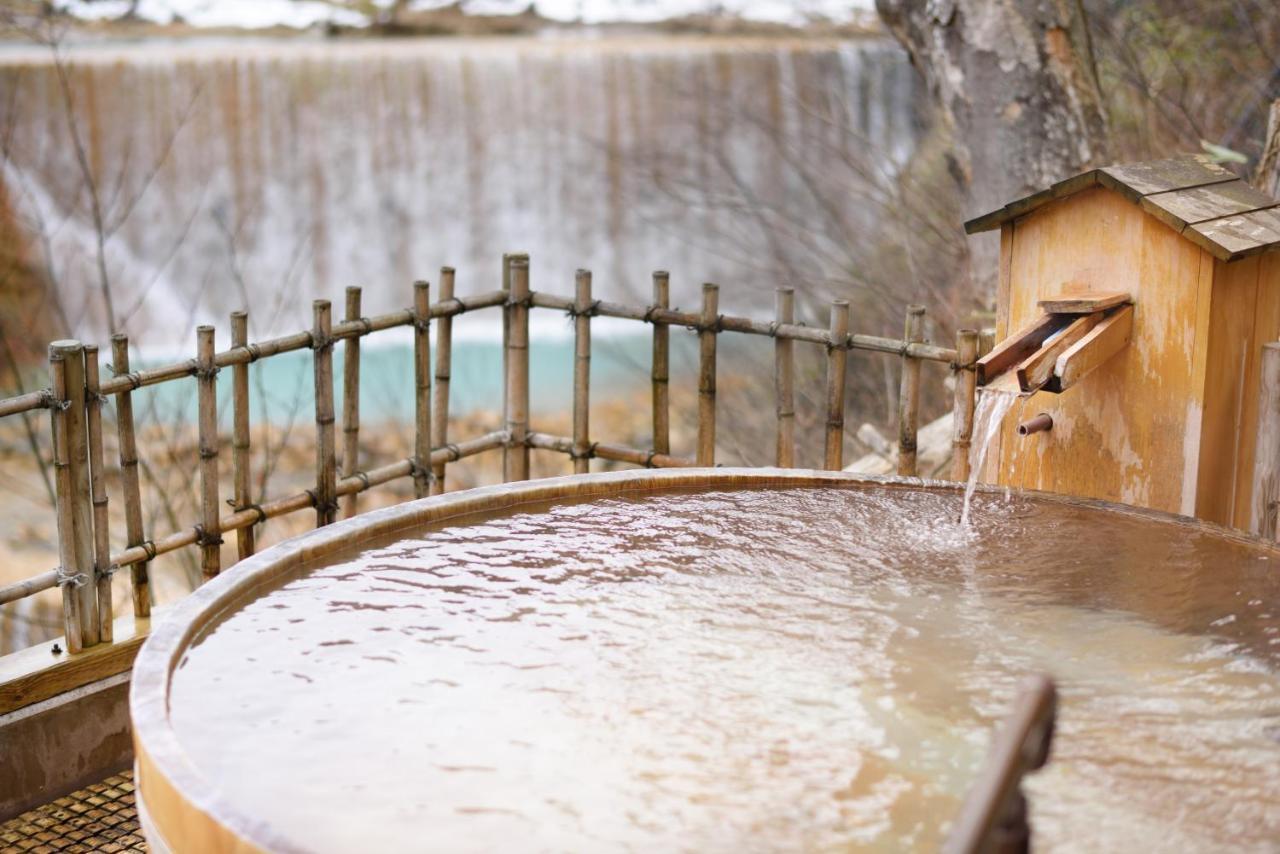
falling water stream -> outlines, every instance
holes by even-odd
[[[1006,416],[1022,397],[1011,390],[993,387],[979,388],[975,410],[973,436],[969,452],[970,458],[970,472],[966,484],[960,520],[962,527],[968,527],[973,496],[991,445],[994,441]]]

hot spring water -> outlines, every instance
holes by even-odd
[[[413,841],[448,850],[641,848],[650,850],[925,849],[936,846],[984,758],[990,736],[1026,673],[1045,671],[1058,678],[1063,701],[1053,760],[1029,785],[1038,844],[1061,850],[1210,850],[1226,838],[1243,850],[1266,850],[1280,834],[1280,581],[1266,547],[1164,519],[1042,499],[974,495],[968,528],[957,528],[958,493],[872,487],[681,492],[524,508],[502,516],[453,520],[433,530],[352,553],[262,592],[193,640],[173,676],[167,713],[185,754],[229,806],[266,824],[286,848],[331,851],[391,850]]]

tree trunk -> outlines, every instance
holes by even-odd
[[[966,191],[965,216],[976,216],[1106,160],[1107,128],[1084,10],[1078,0],[876,0],[879,14],[924,77],[941,119],[953,138],[953,168]],[[971,241],[973,275],[993,294],[999,243],[989,239]]]

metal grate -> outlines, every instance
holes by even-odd
[[[0,825],[0,852],[22,852],[26,854],[44,854],[52,852],[144,852],[148,849],[140,831],[135,801],[133,773],[129,770],[38,807]]]

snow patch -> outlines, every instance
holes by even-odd
[[[648,23],[696,15],[715,15],[798,26],[816,22],[847,23],[872,8],[872,0],[532,0],[464,0],[460,6],[465,13],[475,15],[513,15],[522,13],[531,6],[541,16],[554,21],[593,24],[620,22]],[[368,26],[379,11],[390,8],[391,0],[375,0],[371,5],[377,10],[371,15],[320,0],[141,0],[136,11],[139,18],[161,24],[183,22],[194,27],[258,29],[274,27],[305,28],[326,24],[359,27]],[[122,17],[130,7],[128,0],[59,0],[58,8],[82,20],[101,20]],[[412,11],[427,11],[451,5],[451,0],[419,0],[409,5]]]

